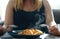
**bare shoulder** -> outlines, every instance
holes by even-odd
[[[47,0],[43,0],[43,3],[45,7],[50,7],[50,5],[48,1]]]
[[[9,0],[8,5],[6,6],[10,7],[8,6],[13,7],[14,3],[14,0]]]
[[[9,0],[10,3],[14,3],[15,0]]]

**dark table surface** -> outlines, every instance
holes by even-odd
[[[49,34],[43,33],[43,34],[38,37],[40,38],[34,38],[37,39],[60,39],[60,35],[58,38],[58,36],[54,36]],[[9,34],[7,31],[3,36],[0,37],[0,39],[26,39],[24,38],[14,38],[10,35]],[[59,28],[60,24],[58,24],[58,28],[60,29],[60,26]]]
[[[60,39],[60,37],[55,36],[44,33],[45,34],[43,34],[38,38],[34,38],[37,39]],[[0,39],[27,39],[25,38],[14,38],[10,35],[8,35],[10,34],[6,32],[3,36],[0,37]]]

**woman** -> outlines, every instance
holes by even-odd
[[[4,29],[2,28],[6,27],[5,28],[9,25],[13,25],[13,24],[18,26],[19,27],[15,29],[23,30],[21,29],[26,29],[32,27],[34,27],[38,25],[39,27],[40,24],[44,24],[45,23],[49,26],[49,30],[50,34],[56,35],[60,35],[60,33],[56,27],[55,28],[56,25],[54,20],[53,13],[48,2],[46,1],[48,0],[10,0],[7,6],[5,20],[4,25],[6,26],[1,27],[0,26],[1,29],[0,30],[3,29],[4,32]],[[52,24],[53,23],[55,24]]]

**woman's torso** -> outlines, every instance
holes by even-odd
[[[29,12],[22,10],[17,10],[19,9],[15,10],[14,8],[13,12],[14,10],[14,14],[13,19],[14,17],[13,21],[14,25],[17,25],[19,27],[16,29],[22,29],[20,30],[25,29],[30,27],[34,27],[36,24],[36,23],[40,24],[44,23],[42,24],[46,23],[45,15],[44,10],[44,6],[43,4],[39,11],[35,10],[36,11]]]

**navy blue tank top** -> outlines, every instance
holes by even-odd
[[[14,8],[13,13],[14,11],[13,19],[14,17],[13,21],[14,25],[17,25],[19,27],[16,29],[20,29],[21,30],[33,27],[35,27],[35,25],[39,25],[43,23],[44,25],[46,23],[45,12],[44,14],[45,9],[44,11],[44,5],[42,3],[42,6],[39,11],[35,10],[36,11],[32,11],[30,12],[29,10],[29,12],[22,10],[17,9],[16,11]]]

